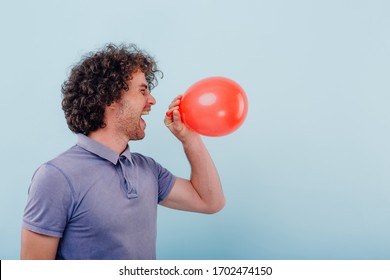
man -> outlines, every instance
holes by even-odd
[[[72,69],[69,79],[62,86],[63,100],[62,105],[69,128],[78,135],[78,143],[54,159],[44,164],[35,172],[29,190],[29,196],[23,219],[21,255],[21,259],[156,259],[156,221],[158,204],[175,209],[205,213],[215,213],[223,208],[225,201],[218,173],[209,154],[199,135],[185,126],[182,122],[178,109],[180,105],[180,96],[176,97],[169,106],[169,110],[164,120],[166,126],[182,144],[191,167],[191,176],[189,180],[176,177],[150,157],[131,152],[128,144],[129,140],[139,140],[145,137],[146,122],[141,117],[150,113],[152,107],[156,102],[150,91],[157,84],[156,75],[159,71],[153,58],[133,45],[127,46],[117,46],[110,44],[101,50],[86,57]]]

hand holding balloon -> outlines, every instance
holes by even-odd
[[[207,136],[223,136],[231,133],[240,127],[244,121],[246,117],[248,109],[248,105],[247,98],[243,89],[235,82],[229,79],[221,77],[211,77],[199,81],[190,87],[181,98],[180,102],[179,109],[183,123],[191,129],[200,134]],[[172,109],[165,114],[168,116],[172,115]]]
[[[175,109],[179,109],[179,105],[181,101],[182,97],[182,95],[180,95],[176,97],[171,104],[170,107],[169,111],[166,112],[166,116],[169,117],[171,117],[173,113],[173,112]],[[171,106],[174,106],[172,105],[176,105],[175,106],[171,108]],[[176,103],[177,103],[179,104],[174,104]]]

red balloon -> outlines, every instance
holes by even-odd
[[[237,83],[230,79],[222,77],[210,77],[199,81],[191,86],[182,97],[179,109],[182,120],[188,127],[200,134],[207,136],[223,136],[231,133],[240,127],[244,121],[246,117],[248,109],[248,104],[246,95],[243,89]]]

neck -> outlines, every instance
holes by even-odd
[[[104,145],[119,154],[121,154],[126,148],[128,144],[128,140],[123,137],[119,137],[121,136],[113,133],[110,133],[109,129],[106,127],[104,128],[99,129],[96,131],[92,132],[87,136],[90,138]]]

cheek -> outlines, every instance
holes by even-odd
[[[130,119],[139,119],[141,116],[141,114],[144,109],[146,103],[146,99],[141,95],[141,96],[132,98],[132,101],[128,100],[123,100],[120,104],[120,106],[118,114],[121,115],[121,118]]]

